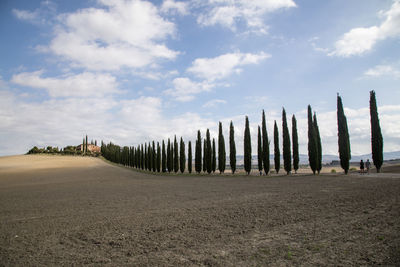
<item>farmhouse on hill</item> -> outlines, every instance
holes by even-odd
[[[92,144],[88,144],[87,146],[87,150],[90,152],[96,153],[100,153],[101,149],[99,146]],[[84,144],[81,144],[76,147],[77,151],[84,151]]]

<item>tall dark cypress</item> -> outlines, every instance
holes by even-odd
[[[260,126],[258,126],[258,169],[260,173],[263,169],[263,154],[262,139]]]
[[[155,141],[153,141],[152,144],[152,171],[155,172],[156,172],[157,168],[156,164],[157,162],[157,155],[156,153],[157,149],[156,151]]]
[[[208,174],[210,174],[212,170],[212,148],[210,134],[209,129],[207,129],[206,134],[206,151],[205,155],[206,161],[206,170]]]
[[[295,115],[293,115],[292,118],[292,139],[293,145],[292,143],[293,153],[293,167],[295,171],[296,174],[299,167],[299,149],[298,140],[297,125],[297,121]]]
[[[319,175],[322,168],[322,146],[321,141],[318,124],[316,114],[314,111],[313,122],[316,137],[317,149],[317,171]]]
[[[202,169],[202,143],[200,130],[198,130],[196,143],[195,150],[195,171],[198,173],[200,173]]]
[[[188,172],[191,173],[192,173],[192,146],[191,141],[189,141],[188,146]]]
[[[166,156],[165,143],[163,139],[162,142],[162,161],[161,165],[162,165],[161,169],[164,174],[167,170],[167,163],[166,165],[167,161]]]
[[[145,167],[145,156],[143,144],[141,144],[141,169],[143,170]]]
[[[81,148],[82,153],[85,153],[86,146],[85,143],[85,138],[83,138],[82,149]]]
[[[381,131],[378,114],[375,92],[373,91],[374,90],[370,91],[370,109],[371,131],[371,138],[372,156],[373,162],[375,166],[378,173],[380,172],[381,167],[383,163],[383,137]]]
[[[349,164],[351,157],[350,141],[349,136],[346,117],[344,113],[343,106],[341,98],[338,93],[337,98],[337,109],[338,131],[338,137],[339,155],[341,166],[344,170],[346,175],[348,172],[349,168]]]
[[[171,147],[170,138],[168,138],[167,149],[167,166],[168,172],[171,172],[172,170],[172,166],[171,151]]]
[[[270,168],[270,159],[269,142],[266,124],[265,113],[263,109],[262,116],[262,136],[263,154],[263,166],[265,174],[268,175]]]
[[[275,120],[274,122],[274,159],[275,169],[276,173],[279,173],[280,167],[280,156],[279,139],[279,135],[278,128]]]
[[[220,173],[224,173],[226,164],[226,158],[225,143],[223,134],[222,129],[222,124],[223,123],[219,122],[219,127],[218,146],[218,168],[220,172]]]
[[[86,135],[85,149],[85,153],[88,153],[88,136]]]
[[[212,172],[214,173],[216,170],[216,151],[215,138],[213,138],[212,145]]]
[[[236,149],[234,137],[234,128],[232,120],[230,123],[230,132],[229,136],[230,150],[230,165],[232,173],[233,174],[235,173],[236,167]]]
[[[246,115],[245,122],[244,141],[244,168],[247,174],[249,175],[251,171],[252,160],[251,147],[251,138],[250,134],[249,121],[247,116]]]
[[[181,136],[180,143],[180,170],[182,174],[185,170],[186,164],[185,145],[184,142],[182,137]]]
[[[156,164],[156,168],[157,172],[160,172],[161,170],[161,150],[159,142],[157,142],[157,151]]]
[[[313,174],[315,174],[318,168],[318,149],[316,133],[313,121],[312,114],[312,110],[310,105],[308,105],[308,151],[309,163],[310,167],[313,172]]]
[[[206,139],[204,139],[203,146],[203,172],[206,172],[207,170],[207,143]]]
[[[283,151],[284,168],[287,174],[290,174],[291,170],[291,151],[290,136],[288,128],[287,121],[286,112],[284,108],[283,107],[282,114],[282,123]]]
[[[153,155],[152,151],[151,142],[149,142],[148,147],[148,170],[151,171],[152,169],[153,161],[153,157],[152,153]]]
[[[178,145],[176,137],[176,136],[175,134],[174,141],[174,171],[176,174],[179,170],[179,158]]]
[[[145,143],[144,150],[144,161],[145,159],[144,164],[144,169],[147,170],[148,168],[148,154],[147,143]]]

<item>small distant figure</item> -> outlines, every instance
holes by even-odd
[[[260,176],[262,176],[263,175],[261,170],[260,172]]]
[[[369,169],[370,171],[371,164],[369,160],[368,158],[365,164],[366,169],[368,174],[369,174]]]
[[[361,158],[360,165],[360,173],[363,174],[364,172],[364,163],[362,159]]]

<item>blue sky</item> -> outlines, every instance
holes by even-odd
[[[93,0],[85,1],[16,1],[0,3],[0,86],[0,155],[21,154],[33,146],[63,146],[79,143],[85,134],[94,139],[115,142],[122,145],[134,145],[153,140],[160,141],[175,135],[182,136],[186,141],[195,139],[197,130],[210,128],[212,136],[217,137],[218,120],[223,122],[226,139],[230,120],[234,122],[238,154],[242,153],[244,118],[249,115],[254,148],[257,126],[260,122],[262,108],[266,111],[270,137],[274,120],[281,126],[281,111],[284,106],[289,116],[295,114],[299,123],[300,153],[307,154],[306,109],[309,103],[318,114],[324,154],[337,154],[336,92],[342,96],[349,125],[353,154],[370,153],[369,104],[369,90],[376,90],[386,152],[400,150],[400,1],[386,0],[319,1],[281,0],[247,1],[243,0],[141,1]]]

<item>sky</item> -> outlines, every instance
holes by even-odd
[[[309,0],[192,0],[188,1],[166,0],[151,1],[133,0],[71,0],[67,1],[1,0],[0,5],[0,155],[24,154],[32,147],[79,145],[86,133],[90,139],[131,146],[154,140],[159,141],[182,136],[185,141],[194,140],[199,129],[204,137],[206,129],[210,129],[211,136],[217,138],[219,120],[223,125],[225,139],[228,144],[230,120],[234,123],[237,153],[242,155],[245,116],[249,116],[253,150],[256,155],[257,126],[261,124],[261,112],[265,109],[269,136],[272,140],[274,120],[277,123],[282,141],[282,107],[286,110],[290,129],[292,115],[296,115],[299,134],[300,154],[307,154],[307,107],[309,103],[317,115],[324,154],[338,155],[336,101],[337,92],[342,98],[349,127],[352,155],[370,154],[369,91],[375,90],[383,135],[385,152],[400,151],[400,0],[339,0],[331,1]]]

